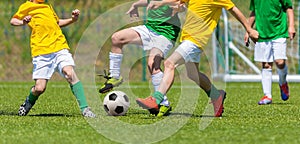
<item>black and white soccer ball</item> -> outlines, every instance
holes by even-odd
[[[120,116],[125,115],[128,110],[129,106],[130,106],[130,102],[128,97],[124,92],[120,91],[111,91],[113,92],[109,92],[105,97],[103,102],[104,110],[109,114],[107,115],[114,116]]]

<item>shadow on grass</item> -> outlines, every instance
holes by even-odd
[[[28,116],[40,117],[38,116],[42,117],[74,117],[74,115],[62,114],[35,114],[31,115],[30,114],[26,115]],[[0,115],[13,116],[18,116],[18,113],[16,112],[12,112],[1,110],[0,111]]]
[[[180,115],[188,117],[193,117],[195,118],[200,117],[198,118],[207,117],[216,117],[212,115],[199,115],[187,113],[170,113],[170,116],[175,115]],[[222,117],[224,117],[223,115]]]
[[[54,114],[39,114],[29,115],[27,116],[41,117],[73,117],[74,115],[61,114],[57,114],[53,113]]]
[[[215,116],[213,115],[198,115],[187,113],[173,113],[171,112],[170,114],[159,118],[162,118],[170,116],[172,117],[173,116],[182,116],[194,118],[215,118]],[[153,119],[158,118],[158,117],[148,114],[147,116],[147,113],[135,113],[138,114],[142,114],[146,116],[142,118],[145,119]],[[221,117],[225,117],[227,116],[223,116]],[[133,114],[132,112],[131,114]]]
[[[17,112],[11,112],[0,110],[0,115],[14,116],[17,116],[18,115]]]
[[[291,105],[291,103],[285,102],[272,102],[271,106],[272,105]]]

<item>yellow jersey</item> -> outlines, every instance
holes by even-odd
[[[217,25],[218,22],[222,12],[222,8],[225,8],[227,11],[235,6],[231,0],[182,0],[182,2],[184,2],[188,4],[188,9],[185,22],[183,26],[181,34],[180,41],[188,40],[192,42],[202,49],[204,48],[210,38],[212,33]]]
[[[30,41],[31,53],[32,57],[34,57],[40,55],[48,54],[59,51],[63,49],[69,49],[69,47],[65,37],[63,34],[61,29],[59,25],[58,26],[59,19],[58,17],[51,6],[47,4],[38,4],[27,1],[20,6],[18,10],[14,15],[13,17],[22,20],[24,17],[29,15],[32,16],[31,20],[28,24],[31,29],[31,36]]]

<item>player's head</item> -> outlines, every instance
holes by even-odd
[[[43,3],[48,0],[29,0],[32,2],[41,3]]]

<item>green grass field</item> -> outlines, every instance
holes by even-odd
[[[222,118],[213,118],[208,115],[202,115],[208,101],[208,99],[201,90],[195,112],[191,113],[180,113],[180,111],[176,111],[180,90],[178,85],[171,89],[169,94],[169,98],[173,103],[175,110],[170,117],[158,118],[150,117],[147,112],[137,107],[134,101],[131,99],[131,107],[126,116],[116,117],[111,117],[100,114],[96,120],[82,118],[75,99],[72,95],[67,83],[61,82],[50,82],[45,93],[40,98],[29,114],[24,117],[17,116],[17,110],[25,98],[32,83],[8,83],[1,82],[0,85],[1,94],[0,98],[1,102],[0,117],[0,132],[1,138],[0,143],[84,143],[88,144],[93,143],[118,143],[108,136],[105,137],[99,133],[101,128],[97,130],[97,125],[100,127],[109,127],[123,130],[128,133],[134,133],[130,128],[114,126],[113,123],[96,123],[99,121],[107,119],[121,121],[131,125],[141,126],[145,126],[157,123],[162,123],[171,129],[162,129],[155,127],[157,133],[150,133],[148,137],[155,137],[156,134],[162,131],[172,129],[169,127],[176,127],[176,121],[188,120],[180,129],[173,131],[170,137],[166,136],[156,143],[169,143],[217,143],[234,144],[247,143],[251,144],[256,143],[300,143],[300,125],[300,98],[298,95],[299,87],[297,83],[290,83],[291,95],[291,99],[285,102],[281,101],[279,94],[279,89],[276,82],[273,85],[273,105],[260,106],[256,103],[262,97],[260,83],[229,83],[226,85],[227,97],[225,104],[225,112]],[[138,96],[148,96],[149,90],[145,83],[135,83],[132,92]],[[143,143],[143,138],[136,135],[132,135],[123,139],[126,143],[132,139],[138,139],[132,143]],[[211,123],[201,130],[200,126],[203,119],[210,119]],[[91,107],[98,113],[102,107],[102,103],[96,102],[99,107]],[[183,99],[189,99],[189,95],[185,95]],[[147,129],[143,129],[143,133],[147,133]],[[116,137],[122,137],[122,133]],[[96,97],[105,97],[101,95]],[[171,120],[169,124],[168,120]]]

